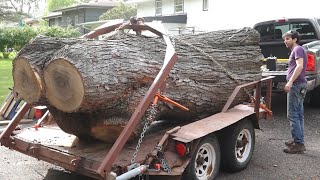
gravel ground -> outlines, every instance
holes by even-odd
[[[273,97],[273,105],[272,109],[274,113],[272,120],[260,120],[262,131],[256,130],[256,144],[252,160],[246,169],[240,172],[232,173],[220,172],[217,180],[234,179],[303,179],[320,180],[320,169],[319,165],[320,159],[320,125],[319,121],[320,113],[319,108],[313,108],[309,106],[305,106],[305,130],[306,146],[307,150],[305,154],[291,155],[283,153],[284,141],[290,139],[289,123],[286,118],[286,101],[285,96],[278,95]],[[15,151],[12,151],[4,147],[0,147],[0,180],[39,180],[43,179],[50,180],[90,180],[88,178],[65,171],[58,167],[35,159],[24,155]]]

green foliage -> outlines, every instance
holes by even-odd
[[[62,28],[58,26],[54,26],[52,27],[42,27],[38,28],[38,34],[39,34],[51,37],[69,38],[78,37],[80,36],[80,32],[76,29],[70,26],[66,28]]]
[[[51,37],[70,38],[74,37],[78,37],[80,36],[80,32],[76,29],[71,27],[66,28],[58,27],[50,27],[44,26],[36,28],[25,26],[23,27],[7,28],[0,29],[0,52],[5,52],[6,47],[7,48],[13,48],[18,51],[19,50],[27,43],[33,38],[37,36],[38,35],[43,35]]]
[[[59,9],[68,7],[74,5],[76,2],[76,0],[48,0],[47,5],[47,9],[49,12]]]
[[[29,40],[37,35],[37,32],[32,28],[28,26],[21,28],[9,28],[3,29],[0,34],[1,39],[0,44],[0,49],[3,53],[5,49],[3,48],[13,48],[17,50],[21,49],[23,45],[27,43]]]
[[[8,59],[1,59],[0,62],[0,68],[1,72],[0,81],[0,105],[1,105],[5,98],[8,94],[9,93],[9,89],[7,88],[11,88],[13,86],[12,73],[12,60]]]
[[[17,53],[16,51],[12,51],[12,53],[11,51],[8,57],[10,59],[14,59],[16,57]]]
[[[113,8],[105,13],[101,15],[99,19],[102,20],[120,19],[123,19],[128,20],[132,17],[136,16],[137,12],[137,7],[134,5],[126,5],[121,2],[122,3],[118,4],[120,5]]]
[[[39,26],[44,27],[42,26],[48,27],[49,26],[49,22],[42,19],[40,19],[39,22]]]

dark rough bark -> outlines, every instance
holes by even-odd
[[[135,103],[143,96],[145,91],[149,86],[160,69],[162,65],[165,53],[165,45],[162,39],[158,38],[148,38],[126,35],[119,37],[121,38],[105,41],[86,41],[74,44],[70,46],[65,46],[56,52],[52,62],[56,58],[63,58],[74,66],[78,70],[83,81],[85,92],[82,104],[75,110],[81,112],[99,108],[112,108],[116,103],[129,101]],[[236,85],[229,85],[234,82],[230,80],[226,73],[217,66],[209,59],[200,53],[179,41],[176,41],[176,49],[179,58],[167,81],[168,85],[168,89],[165,93],[170,97],[179,101],[191,103],[198,106],[203,109],[202,105],[208,103],[211,107],[213,102],[217,105],[223,103],[225,98],[229,96]],[[190,40],[192,44],[200,48],[210,55],[222,65],[235,75],[236,78],[242,82],[252,81],[260,78],[260,65],[259,61],[261,57],[260,49],[257,45],[259,40],[259,36],[255,31],[246,29],[241,31],[226,31],[203,34],[204,35],[180,37],[182,39]],[[239,45],[241,41],[243,45]]]
[[[105,136],[98,137],[103,128],[96,133],[91,133],[102,124],[107,126],[111,124],[120,126],[125,124],[151,84],[162,65],[165,53],[165,42],[160,38],[148,38],[140,36],[122,35],[113,39],[98,41],[87,41],[81,40],[77,42],[62,46],[54,52],[54,56],[44,63],[44,74],[52,62],[62,58],[76,68],[83,81],[84,92],[82,104],[71,113],[63,112],[63,109],[56,109],[51,112],[58,123],[65,131],[81,136],[89,135],[105,141]],[[176,51],[178,55],[178,61],[166,81],[167,85],[164,95],[189,108],[191,112],[184,112],[161,102],[158,108],[159,112],[157,119],[196,120],[208,116],[220,111],[237,84],[227,76],[225,72],[221,69],[210,59],[184,43],[186,41],[201,49],[216,60],[237,78],[241,83],[253,81],[261,78],[260,67],[261,50],[258,45],[259,39],[259,33],[249,28],[237,30],[228,30],[206,33],[199,35],[193,35],[177,36],[175,39]],[[245,101],[248,97],[242,94],[235,103]]]
[[[39,74],[42,74],[42,70],[44,69],[45,65],[46,62],[51,59],[55,51],[56,51],[62,48],[63,46],[70,45],[77,43],[81,41],[85,41],[86,40],[76,39],[71,39],[55,38],[43,36],[38,36],[34,38],[20,50],[15,59],[17,59],[21,57],[27,58],[32,68],[36,70]]]

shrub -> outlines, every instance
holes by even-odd
[[[13,48],[18,51],[33,38],[37,36],[38,35],[43,35],[51,37],[69,38],[74,37],[78,37],[80,36],[80,32],[76,29],[71,27],[66,28],[58,27],[50,27],[46,26],[35,28],[27,26],[22,27],[6,28],[0,29],[0,52],[3,52],[3,56],[5,56],[9,55],[6,50],[6,48]]]
[[[11,51],[8,57],[10,59],[14,59],[16,57],[17,53],[16,51],[12,51],[12,53]]]
[[[99,19],[102,20],[120,19],[129,20],[131,17],[136,16],[137,12],[137,7],[134,5],[125,5],[125,4],[121,2],[122,3],[118,4],[120,5],[113,8],[100,16]]]

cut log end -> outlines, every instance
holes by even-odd
[[[59,58],[50,62],[44,70],[44,80],[46,85],[45,89],[46,91],[46,95],[50,104],[54,106],[58,109],[64,112],[74,112],[79,108],[83,101],[85,92],[84,87],[83,81],[81,76],[77,69],[70,62],[63,58]]]
[[[117,139],[121,133],[124,127],[125,126],[115,125],[107,124],[109,125],[96,126],[91,128],[91,133],[90,135],[96,139],[109,143],[114,143]],[[134,134],[133,132],[129,138],[129,141],[133,140],[136,136],[135,132]]]
[[[20,97],[25,101],[28,103],[32,103],[36,102],[40,99],[42,91],[42,88],[41,79],[38,74],[30,65],[27,59],[23,57],[19,57],[13,61],[13,74],[14,88],[14,92],[18,94],[18,97]]]

